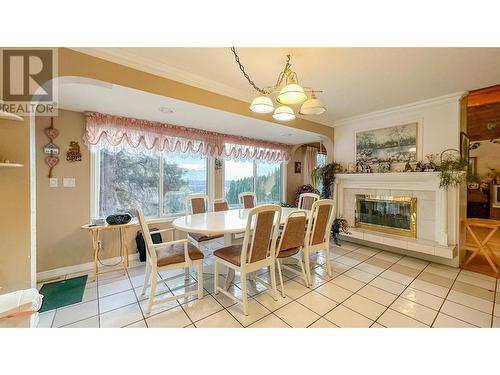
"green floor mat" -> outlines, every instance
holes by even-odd
[[[43,303],[39,312],[43,312],[69,305],[81,302],[82,300],[88,275],[78,277],[51,283],[44,284],[39,292],[43,297]]]

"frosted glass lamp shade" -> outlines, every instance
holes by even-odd
[[[290,83],[281,89],[279,94],[276,99],[279,103],[288,105],[301,103],[307,99],[307,95],[305,93],[303,88],[299,85],[295,83]]]
[[[269,97],[265,96],[257,96],[252,102],[250,106],[250,110],[253,112],[258,113],[269,113],[273,112],[274,108],[272,101]]]
[[[327,110],[326,109],[320,100],[315,97],[311,97],[311,98],[304,102],[301,107],[300,112],[300,114],[307,115],[318,115],[323,113]]]
[[[275,119],[279,121],[289,121],[295,119],[295,115],[292,108],[291,108],[287,106],[279,106],[274,112],[272,116]]]

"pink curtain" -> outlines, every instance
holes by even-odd
[[[223,156],[240,160],[258,160],[272,162],[283,162],[289,160],[290,146],[285,144],[276,143],[244,137],[224,134],[152,121],[108,115],[96,112],[86,112],[86,130],[84,136],[85,142],[92,151],[103,149],[117,152],[125,148],[141,152],[165,152]]]
[[[311,174],[313,169],[316,168],[317,160],[317,156],[318,150],[314,147],[306,146],[306,149],[304,154],[303,163],[303,184],[312,184]]]

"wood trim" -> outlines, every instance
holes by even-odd
[[[467,100],[467,107],[483,106],[481,105],[496,103],[500,102],[500,84],[498,85],[492,86],[476,90],[470,91]]]

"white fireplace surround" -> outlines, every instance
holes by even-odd
[[[355,174],[336,174],[334,195],[336,202],[337,216],[341,216],[348,220],[351,233],[348,237],[390,247],[428,255],[451,259],[457,257],[457,250],[459,206],[458,190],[454,188],[444,189],[439,188],[439,176],[437,172],[410,172],[406,173],[377,173]],[[405,196],[417,198],[417,238],[411,238],[383,233],[376,231],[354,227],[355,203],[355,194],[362,194],[384,196]]]

